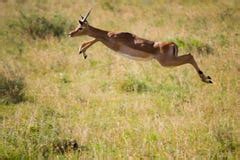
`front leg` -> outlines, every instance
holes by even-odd
[[[86,42],[82,44],[79,49],[79,54],[83,53],[84,60],[85,58],[86,60],[87,56],[85,52],[87,51],[82,49],[88,44]]]
[[[81,46],[79,50],[79,54],[83,53],[84,59],[88,58],[87,57],[86,53],[85,53],[88,48],[98,41],[99,40],[95,39],[87,42],[84,42]]]

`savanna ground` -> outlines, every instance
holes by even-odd
[[[184,0],[180,1],[146,0],[110,0],[89,1],[77,0],[62,1],[54,0],[0,0],[0,128],[0,159],[240,159],[240,153],[240,54],[240,4],[238,0],[220,1],[214,0],[210,1]],[[204,72],[212,77],[215,82],[211,85],[203,83],[190,65],[173,68],[163,68],[155,60],[146,62],[130,60],[117,55],[99,42],[87,51],[88,57],[85,61],[82,56],[78,54],[78,46],[84,41],[92,39],[88,37],[83,37],[72,39],[67,37],[66,33],[77,26],[80,14],[85,14],[92,6],[93,11],[89,18],[89,23],[94,26],[108,30],[117,31],[129,31],[142,37],[157,41],[175,41],[179,46],[180,54],[192,53]]]

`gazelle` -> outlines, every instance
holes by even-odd
[[[210,76],[206,76],[200,69],[193,56],[189,54],[178,56],[178,46],[173,42],[165,42],[161,43],[148,40],[141,38],[133,34],[126,32],[120,32],[118,33],[107,31],[93,27],[88,23],[87,19],[91,11],[91,9],[84,18],[82,16],[80,21],[79,19],[79,24],[76,29],[72,31],[68,34],[70,37],[74,37],[78,36],[87,35],[94,38],[93,40],[86,42],[82,44],[79,50],[79,54],[82,53],[85,59],[87,58],[86,51],[92,45],[99,41],[101,42],[109,48],[126,56],[131,58],[144,60],[151,59],[156,59],[161,65],[166,67],[179,66],[185,64],[190,64],[194,67],[202,81],[208,83],[212,83]]]

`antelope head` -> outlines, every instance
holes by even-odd
[[[79,21],[79,23],[75,30],[74,30],[67,34],[71,37],[75,37],[78,36],[87,35],[88,28],[88,24],[87,19],[91,12],[91,9],[90,9],[87,14],[83,17],[82,15],[81,18]]]

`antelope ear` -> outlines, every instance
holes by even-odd
[[[82,26],[83,22],[80,20],[79,21],[79,22]]]

